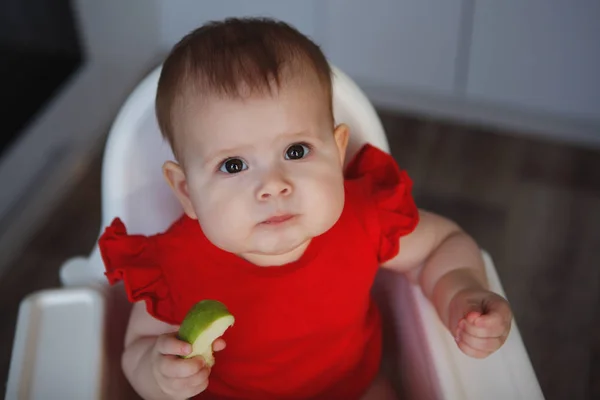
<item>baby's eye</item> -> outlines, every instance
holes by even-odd
[[[287,149],[285,154],[285,158],[289,160],[294,160],[301,159],[305,157],[309,154],[310,150],[309,146],[308,146],[304,144],[293,144]]]
[[[238,173],[244,170],[248,169],[247,164],[242,160],[238,158],[232,158],[225,161],[221,164],[220,171],[225,173],[232,174]]]

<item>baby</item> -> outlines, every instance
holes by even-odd
[[[379,267],[406,274],[421,287],[464,354],[482,359],[502,346],[510,329],[512,313],[506,300],[488,290],[480,249],[453,221],[417,209],[411,195],[412,183],[406,172],[399,169],[391,156],[367,144],[350,159],[345,160],[350,131],[345,124],[335,124],[332,109],[332,79],[329,65],[318,46],[287,24],[267,19],[233,19],[210,23],[188,34],[175,46],[162,67],[156,98],[156,112],[160,129],[169,142],[177,162],[167,161],[163,166],[164,178],[183,207],[183,215],[165,232],[151,236],[129,235],[119,218],[106,229],[99,242],[110,284],[122,280],[133,307],[125,339],[122,368],[132,386],[144,399],[342,399],[393,399],[394,394],[379,370],[382,353],[381,316],[370,294]],[[200,357],[182,358],[191,352],[191,345],[177,339],[177,330],[188,310],[202,298],[223,301],[237,320],[213,345],[217,364],[209,368]]]

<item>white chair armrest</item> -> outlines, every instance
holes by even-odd
[[[104,300],[101,293],[91,288],[71,288],[46,290],[34,293],[23,300],[20,306],[10,367],[6,396],[6,400],[27,399],[101,399],[103,394],[104,338]]]
[[[61,280],[67,287],[41,291],[31,294],[21,302],[18,317],[6,395],[6,400],[65,399],[82,399],[125,400],[140,399],[124,377],[120,361],[123,350],[125,332],[131,308],[121,283],[110,287],[101,274],[90,274],[90,270],[101,271],[92,264],[99,262],[99,254],[96,250],[89,258],[73,258],[64,263],[61,269]]]
[[[452,336],[440,321],[435,310],[422,293],[419,287],[410,283],[404,276],[383,270],[377,281],[384,293],[385,301],[390,307],[387,317],[392,319],[396,340],[395,347],[403,393],[406,399],[445,399],[449,400],[510,399],[536,400],[544,398],[520,335],[517,325],[514,321],[507,341],[500,350],[483,360],[474,359],[463,354],[458,348]],[[504,296],[504,292],[491,259],[487,253],[483,252],[488,277],[492,290]]]

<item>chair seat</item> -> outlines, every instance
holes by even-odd
[[[133,394],[120,369],[124,333],[130,307],[120,286],[108,287],[101,258],[96,245],[89,255],[68,260],[61,269],[60,276],[63,288],[33,294],[23,301],[20,308],[7,389],[7,399],[44,399],[53,398],[102,399],[130,399]],[[383,311],[389,367],[404,399],[458,399],[462,400],[501,399],[535,400],[544,398],[515,323],[506,343],[498,352],[483,360],[469,358],[459,351],[451,336],[417,286],[410,284],[404,276],[382,270],[376,282],[374,293]],[[100,232],[117,216],[124,221],[130,233],[151,234],[163,231],[181,214],[181,207],[162,179],[161,164],[172,157],[172,152],[161,138],[154,113],[154,96],[160,71],[159,66],[137,86],[121,109],[112,127],[105,150],[102,175],[102,221]],[[388,143],[381,123],[371,103],[353,81],[334,66],[334,114],[336,121],[348,124],[351,132],[349,156],[367,142],[389,153]],[[483,252],[492,289],[503,295],[503,291],[491,258]]]

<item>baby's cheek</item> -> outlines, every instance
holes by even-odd
[[[248,230],[249,220],[249,213],[243,209],[243,205],[238,201],[225,199],[201,206],[198,218],[204,233],[209,240],[218,247],[231,252],[235,252],[239,251],[239,247],[243,240],[245,234]]]
[[[322,232],[314,232],[319,234],[328,229],[337,221],[343,209],[344,203],[344,194],[343,185],[333,180],[324,180],[318,185],[313,186],[309,192],[305,194],[306,209],[314,223],[316,228]]]

